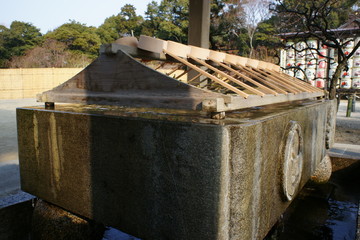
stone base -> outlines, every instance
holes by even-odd
[[[71,212],[119,229],[139,238],[150,239],[263,239],[302,187],[309,179],[325,155],[325,129],[329,103],[320,101],[306,101],[251,109],[226,114],[227,118],[223,120],[210,119],[195,112],[175,111],[162,112],[155,109],[127,109],[118,107],[83,105],[56,105],[54,110],[40,108],[22,108],[17,110],[20,168],[22,189]]]

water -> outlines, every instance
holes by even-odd
[[[287,239],[296,240],[352,240],[356,240],[357,222],[360,196],[359,181],[360,183],[359,166],[358,162],[355,166],[335,172],[329,182],[324,185],[315,185],[308,183],[299,194],[299,195],[289,207],[283,217],[271,231],[265,239],[268,240],[289,240]]]
[[[141,239],[132,236],[114,228],[108,227],[104,233],[102,240],[139,240]]]
[[[328,208],[329,215],[329,219],[325,223],[325,225],[329,230],[333,239],[355,239],[356,235],[355,233],[356,229],[356,225],[358,206],[352,202],[348,202],[338,201],[333,199],[329,199],[329,210]]]

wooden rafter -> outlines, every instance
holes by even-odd
[[[245,98],[247,98],[249,95],[246,93],[223,81],[220,79],[210,74],[199,67],[187,61],[180,57],[179,57],[172,53],[166,50],[162,50],[165,51],[163,52],[167,54],[178,61],[191,68],[201,74],[205,76],[219,84],[235,93],[236,93]]]
[[[285,88],[281,85],[277,84],[279,83],[275,81],[274,80],[269,78],[254,71],[247,67],[239,65],[235,65],[231,63],[227,62],[229,64],[234,67],[239,69],[245,72],[254,78],[273,89],[279,93],[284,94],[288,94],[288,93]]]
[[[278,93],[275,91],[256,81],[250,78],[239,72],[228,66],[223,63],[220,62],[213,58],[209,57],[209,61],[210,60],[216,63],[222,67],[233,73],[238,76],[250,82],[267,92],[271,94],[277,95]]]
[[[262,92],[240,81],[220,70],[208,64],[204,61],[197,58],[191,55],[188,56],[188,57],[193,60],[210,69],[222,76],[235,83],[243,87],[253,93],[260,96],[265,96],[265,93]]]

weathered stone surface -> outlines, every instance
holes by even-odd
[[[300,181],[294,188],[296,193],[310,177],[325,155],[325,131],[328,102],[315,101],[279,105],[227,114],[227,118],[223,120],[213,120],[186,112],[158,113],[154,110],[145,110],[141,113],[119,107],[94,106],[56,105],[55,110],[46,110],[42,108],[23,108],[17,110],[19,148],[22,189],[43,199],[75,213],[117,228],[134,236],[146,239],[262,239],[290,203],[284,194],[283,181],[284,147],[289,136],[289,127],[293,121],[301,127],[301,140],[294,141],[294,152],[302,155],[302,171],[297,171]],[[302,142],[302,147],[295,147]]]
[[[327,112],[326,133],[326,148],[329,149],[333,146],[334,142],[335,134],[336,122],[337,106],[337,102],[334,98],[334,100],[329,100],[329,103],[327,108]]]
[[[319,184],[323,184],[327,182],[330,179],[332,171],[332,164],[329,155],[326,155],[324,158],[317,167],[315,171],[311,177],[311,180],[315,183]]]

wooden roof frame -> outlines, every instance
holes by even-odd
[[[208,112],[222,112],[289,101],[324,97],[324,91],[309,84],[280,72],[276,65],[255,60],[185,45],[173,42],[141,36],[137,47],[115,44],[102,45],[100,57],[78,74],[56,88],[38,95],[38,101],[47,102],[57,102],[91,104],[113,105],[129,107],[143,107],[181,109],[198,110]],[[196,71],[199,76],[203,76],[223,89],[227,94],[200,88],[178,80],[180,75],[186,74],[190,69]],[[174,61],[184,66],[169,70],[168,76],[150,68],[139,62],[134,58],[153,59],[163,61]],[[175,78],[169,77],[172,73],[180,69],[184,72]]]

